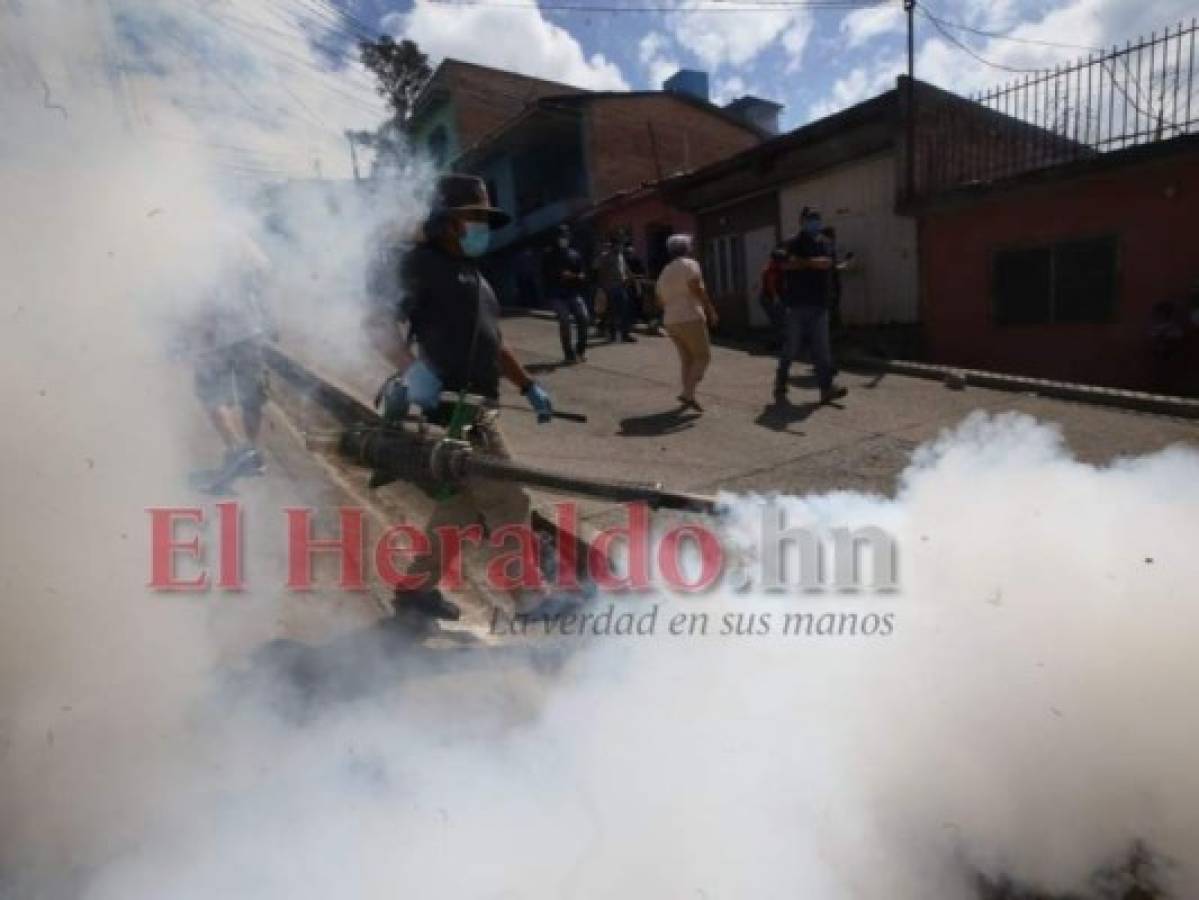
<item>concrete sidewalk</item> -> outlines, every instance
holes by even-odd
[[[503,334],[522,360],[549,389],[558,408],[587,414],[587,424],[559,421],[539,427],[523,398],[508,384],[503,388],[504,429],[521,461],[572,473],[661,482],[673,488],[709,493],[720,490],[801,493],[848,489],[890,494],[913,449],[976,410],[1023,412],[1060,425],[1071,449],[1080,459],[1100,463],[1121,455],[1142,454],[1181,441],[1199,444],[1199,422],[972,387],[957,391],[926,379],[887,374],[844,373],[839,379],[851,390],[848,397],[834,406],[817,406],[815,389],[804,365],[796,365],[789,403],[781,406],[771,399],[774,357],[721,347],[714,348],[712,365],[698,395],[706,410],[702,416],[679,412],[677,358],[670,339],[639,334],[637,344],[593,343],[586,364],[562,367],[555,322],[537,314],[505,318]],[[332,373],[367,400],[388,371],[382,360],[358,360]],[[585,516],[599,516],[610,507],[605,504],[583,503]]]

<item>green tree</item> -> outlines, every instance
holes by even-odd
[[[376,75],[378,93],[385,98],[394,115],[394,123],[401,128],[407,123],[414,101],[432,75],[427,57],[415,42],[405,39],[397,43],[392,37],[384,35],[375,41],[364,41],[359,44],[360,58],[365,67]]]

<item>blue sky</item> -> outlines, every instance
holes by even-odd
[[[652,88],[680,65],[708,71],[716,100],[725,101],[749,92],[785,103],[783,126],[792,127],[888,89],[904,67],[906,34],[900,0],[852,9],[813,8],[784,0],[555,0],[544,5],[669,6],[670,11],[625,13],[562,11],[535,7],[530,0],[483,0],[478,4],[454,6],[428,0],[326,0],[351,14],[357,21],[417,40],[436,62],[447,55],[595,88]],[[994,64],[1011,68],[1035,68],[1067,61],[1085,53],[1084,47],[1100,47],[1173,24],[1195,13],[1194,0],[927,0],[925,8],[946,22],[1004,35],[990,38],[961,28],[949,28],[951,35]],[[962,92],[1011,79],[1012,73],[980,63],[937,31],[929,19],[917,16],[917,75]],[[708,12],[731,2],[760,7],[751,11]]]

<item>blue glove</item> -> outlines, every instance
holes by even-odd
[[[523,393],[536,413],[539,425],[551,422],[553,410],[551,399],[547,391],[536,382],[532,382],[525,389]]]
[[[417,405],[425,412],[431,412],[439,406],[442,385],[441,380],[423,360],[417,360],[405,372],[403,376],[403,382],[407,390],[409,401]]]

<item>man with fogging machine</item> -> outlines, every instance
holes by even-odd
[[[457,174],[439,178],[432,210],[424,226],[422,238],[406,255],[400,269],[400,300],[389,328],[374,320],[375,343],[400,370],[379,391],[383,418],[393,421],[403,418],[414,404],[433,423],[461,431],[478,453],[511,458],[498,424],[499,379],[503,375],[519,389],[544,425],[554,415],[549,394],[531,377],[502,340],[497,297],[474,261],[487,250],[491,228],[506,224],[510,216],[491,206],[483,179]],[[396,615],[456,620],[460,609],[443,596],[437,585],[447,561],[435,529],[444,527],[477,525],[481,518],[490,533],[505,524],[527,524],[531,502],[522,487],[509,481],[479,479],[452,496],[441,497],[425,529],[432,552],[416,559],[406,572],[409,581],[422,581],[411,589],[396,588]],[[400,340],[396,319],[409,323],[408,341]],[[452,402],[442,401],[443,390],[458,395]],[[408,345],[415,340],[420,354],[414,358]]]

